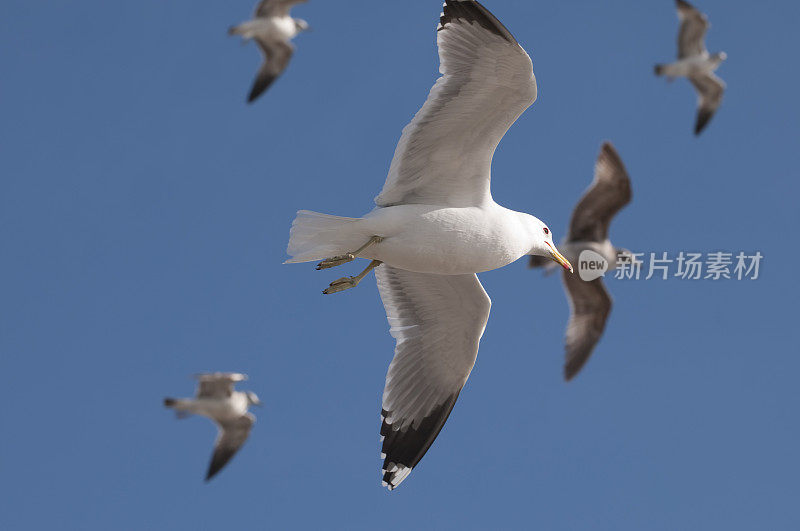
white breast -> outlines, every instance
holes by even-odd
[[[240,392],[234,392],[230,398],[200,398],[195,401],[195,413],[200,414],[218,420],[228,418],[235,418],[240,416],[247,412],[248,407],[248,403],[246,395]]]
[[[526,254],[530,250],[529,237],[514,212],[495,205],[484,207],[447,208],[424,205],[400,205],[376,209],[365,217],[374,234],[386,238],[381,243],[370,248],[363,253],[362,257],[380,260],[394,267],[414,272],[444,274],[465,274],[486,271],[505,266]]]
[[[276,40],[287,41],[296,36],[298,32],[297,27],[293,19],[289,16],[283,17],[274,17],[267,19],[267,23],[265,27],[269,37]]]

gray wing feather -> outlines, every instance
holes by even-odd
[[[207,482],[224,467],[238,451],[248,438],[252,427],[255,422],[255,418],[250,412],[243,416],[230,421],[219,423],[219,433],[215,445],[215,449],[205,478]]]
[[[726,85],[721,79],[712,73],[699,76],[691,76],[689,79],[694,86],[698,94],[698,110],[695,128],[695,134],[699,135],[711,119],[721,104]]]
[[[207,373],[194,375],[198,381],[197,398],[226,398],[231,396],[234,390],[235,384],[246,379],[246,375],[238,373]]]
[[[393,268],[383,264],[376,269],[377,283],[396,345],[394,357],[388,369],[382,403],[383,469],[385,483],[392,489],[399,485],[422,458],[441,430],[475,363],[480,340],[488,319],[491,301],[475,275],[441,275],[416,273]]]
[[[257,5],[254,12],[254,18],[271,17],[280,17],[288,15],[290,10],[294,5],[307,2],[309,0],[261,0]]]
[[[571,380],[582,368],[588,360],[594,348],[602,336],[612,305],[612,300],[600,278],[587,282],[583,280],[577,275],[570,274],[565,272],[562,277],[566,292],[570,303],[571,313],[567,328],[566,334],[564,376],[567,381]]]
[[[294,52],[294,46],[286,42],[267,42],[255,39],[264,56],[264,61],[256,76],[248,98],[248,102],[252,102],[265,92],[274,81],[280,76],[287,66]]]
[[[681,23],[678,38],[678,58],[681,59],[703,53],[706,50],[704,42],[705,34],[710,26],[707,17],[687,2],[680,0],[676,0],[678,12]]]
[[[491,163],[494,151],[505,133],[517,119],[536,99],[536,85],[531,59],[503,25],[476,1],[446,0],[437,35],[441,76],[433,86],[424,105],[404,129],[396,149],[384,187],[375,200],[378,206],[419,203],[455,206],[472,206],[483,203],[489,195]]]
[[[569,228],[568,241],[590,241],[601,242],[607,239],[610,222],[616,214],[620,210],[632,200],[632,189],[629,176],[619,155],[611,143],[605,142],[602,146],[596,162],[594,179],[592,184],[576,206],[573,212]]]

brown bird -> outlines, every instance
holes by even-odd
[[[615,214],[631,201],[632,193],[630,179],[616,150],[610,142],[605,142],[602,146],[596,162],[594,180],[573,211],[567,238],[559,247],[566,258],[571,262],[578,265],[578,275],[564,273],[562,278],[571,309],[571,313],[566,332],[564,378],[568,381],[575,377],[585,364],[602,336],[612,305],[612,300],[601,277],[596,278],[582,270],[581,255],[586,252],[597,253],[596,259],[605,260],[609,269],[615,268],[618,262],[632,256],[629,250],[615,247],[608,239],[609,225]],[[548,262],[534,255],[530,261],[531,267],[550,267]]]

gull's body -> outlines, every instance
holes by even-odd
[[[248,98],[248,102],[252,102],[260,96],[281,74],[288,64],[294,52],[294,47],[290,41],[301,32],[308,29],[308,25],[304,20],[292,18],[289,14],[290,9],[296,4],[305,2],[308,0],[261,0],[256,7],[253,19],[242,23],[229,29],[229,35],[239,35],[245,40],[255,40],[264,56],[264,61],[257,75]]]
[[[283,16],[259,17],[244,22],[237,27],[237,33],[246,39],[259,39],[265,41],[289,41],[301,32],[294,18],[288,15]]]
[[[724,52],[710,54],[706,48],[704,41],[705,34],[710,26],[707,16],[683,0],[676,0],[678,14],[681,24],[678,39],[678,61],[668,64],[655,65],[655,75],[662,75],[671,80],[678,77],[687,77],[698,92],[698,112],[694,133],[699,136],[721,103],[726,85],[714,73],[727,57]]]
[[[684,77],[688,78],[712,74],[719,67],[723,59],[719,56],[712,56],[706,52],[705,53],[681,59],[672,63],[662,65],[658,65],[658,69],[657,74],[665,76],[670,79],[680,77]]]
[[[527,214],[511,211],[491,201],[484,206],[462,207],[449,207],[419,204],[399,205],[375,209],[361,218],[345,218],[339,229],[321,236],[337,244],[336,248],[316,247],[310,252],[305,252],[303,247],[290,247],[288,251],[294,258],[289,262],[298,262],[323,259],[357,247],[372,235],[381,235],[385,240],[364,250],[359,257],[380,261],[401,269],[423,273],[450,274],[464,274],[484,272],[502,267],[530,253],[533,232],[541,232],[541,222]],[[300,234],[292,234],[291,242],[306,241]],[[301,211],[298,221],[317,213]]]
[[[198,387],[195,398],[175,399],[167,397],[164,401],[165,406],[174,409],[180,417],[193,414],[204,416],[217,423],[219,432],[211,462],[205,480],[210,480],[233,456],[245,442],[255,421],[255,416],[248,412],[250,405],[261,405],[255,393],[234,391],[235,384],[246,379],[245,375],[237,373],[210,373],[197,375]]]
[[[549,256],[571,270],[571,266],[555,248],[548,228],[536,217],[507,209],[493,202],[490,191],[491,161],[495,148],[509,127],[536,99],[537,90],[531,60],[507,29],[477,1],[447,0],[437,33],[441,74],[420,111],[402,133],[383,189],[375,200],[377,207],[362,218],[344,218],[300,210],[292,226],[288,251],[292,262],[323,260],[317,268],[333,267],[362,256],[373,261],[360,275],[335,281],[324,293],[334,293],[356,285],[373,267],[396,347],[388,372],[382,403],[383,481],[391,490],[400,484],[422,458],[443,426],[476,360],[479,342],[487,322],[491,303],[475,273],[502,267],[523,256],[533,254]]]
[[[626,256],[630,259],[630,252],[613,245],[609,238],[609,225],[615,214],[632,200],[632,190],[629,177],[621,159],[611,143],[606,142],[602,146],[596,162],[594,180],[573,211],[566,241],[558,246],[566,258],[580,267],[579,256],[585,251],[592,251],[601,255],[608,262],[608,270],[616,269],[619,260]],[[568,381],[575,377],[588,360],[602,335],[612,306],[612,301],[601,278],[585,281],[578,275],[563,274],[563,281],[571,312],[566,335],[564,377]],[[537,257],[531,257],[531,267],[547,267],[550,265]]]

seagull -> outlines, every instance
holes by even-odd
[[[704,36],[710,25],[707,16],[684,0],[676,0],[678,14],[681,24],[678,39],[678,61],[670,64],[659,64],[655,66],[655,75],[665,75],[670,81],[677,77],[687,77],[694,86],[698,94],[698,111],[694,135],[699,135],[709,122],[721,103],[726,85],[714,72],[727,57],[725,52],[709,54],[704,43]]]
[[[322,260],[316,269],[328,269],[361,257],[371,261],[359,275],[335,280],[323,293],[332,294],[354,287],[374,268],[380,294],[396,346],[383,393],[381,419],[383,485],[393,490],[410,474],[432,444],[445,423],[475,363],[480,341],[488,319],[491,301],[475,274],[502,267],[526,255],[543,255],[572,271],[572,266],[554,246],[550,229],[535,216],[506,209],[493,201],[490,191],[491,162],[496,147],[510,126],[537,98],[537,86],[530,57],[505,27],[482,4],[472,0],[446,0],[437,30],[441,74],[421,109],[402,133],[383,189],[375,199],[376,208],[361,218],[347,218],[300,210],[291,227],[287,263]]]
[[[247,411],[251,405],[262,405],[255,393],[248,391],[234,391],[235,383],[247,380],[247,375],[236,373],[221,373],[217,372],[194,375],[199,382],[195,398],[178,399],[172,398],[164,398],[164,405],[175,410],[179,419],[195,413],[209,418],[217,424],[219,433],[215,443],[215,448],[205,480],[208,481],[221,470],[245,442],[255,421],[255,416]]]
[[[290,9],[296,4],[308,2],[305,0],[261,0],[256,7],[253,19],[242,23],[229,29],[229,35],[241,35],[244,40],[254,39],[264,55],[264,61],[257,75],[248,98],[248,103],[252,103],[279,77],[287,66],[294,52],[294,47],[290,42],[299,32],[309,30],[309,25],[305,20],[292,18],[289,14]]]
[[[616,268],[619,261],[629,259],[633,255],[626,249],[615,247],[608,239],[609,225],[615,214],[631,201],[632,193],[630,179],[619,155],[610,142],[605,142],[602,146],[596,162],[594,180],[574,209],[570,223],[567,240],[560,247],[567,258],[580,266],[579,257],[585,250],[594,251],[605,259],[610,269]],[[585,281],[579,276],[563,274],[563,281],[571,312],[566,334],[564,378],[568,381],[575,377],[587,361],[603,333],[613,303],[601,278]],[[549,262],[541,260],[539,256],[531,256],[530,267],[549,267]]]

